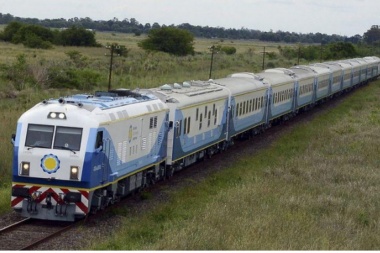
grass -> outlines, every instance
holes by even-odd
[[[276,250],[371,250],[380,248],[380,220],[378,214],[380,203],[379,196],[380,162],[378,155],[380,150],[378,126],[380,122],[379,108],[380,82],[378,81],[351,94],[337,107],[326,112],[306,123],[302,123],[285,133],[268,148],[261,150],[253,156],[242,157],[230,168],[214,175],[202,182],[172,194],[169,201],[161,204],[149,213],[131,215],[127,209],[120,209],[114,213],[123,217],[123,229],[112,234],[103,243],[96,239],[86,249],[99,250]]]
[[[176,57],[161,53],[147,53],[138,47],[137,43],[145,38],[147,35],[137,36],[129,34],[106,32],[97,32],[96,37],[97,41],[103,45],[110,43],[115,43],[126,46],[130,51],[127,58],[119,57],[114,57],[113,78],[113,85],[115,88],[122,87],[134,88],[139,87],[143,88],[150,87],[155,87],[162,84],[172,82],[180,82],[186,80],[199,79],[203,80],[209,78],[209,73],[211,54],[209,48],[213,45],[232,46],[236,47],[237,51],[236,55],[228,56],[221,54],[216,54],[214,58],[213,74],[213,78],[223,77],[235,71],[250,71],[257,72],[261,70],[262,64],[262,55],[263,47],[266,46],[266,52],[278,52],[277,46],[285,44],[277,43],[266,43],[258,41],[246,40],[195,39],[194,46],[196,54],[194,56]],[[57,64],[68,60],[67,52],[72,51],[78,51],[87,59],[86,63],[88,68],[98,71],[103,77],[102,81],[105,88],[108,80],[109,60],[109,50],[103,47],[95,48],[55,46],[53,50],[30,49],[26,48],[22,45],[15,45],[10,43],[0,42],[0,62],[10,64],[16,61],[16,57],[21,54],[26,55],[28,63],[40,64],[42,69],[42,67]],[[271,60],[278,66],[284,67],[293,65],[293,63],[282,59]],[[5,84],[0,83],[0,88]]]

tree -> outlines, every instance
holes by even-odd
[[[11,22],[6,26],[4,30],[0,35],[0,39],[1,39],[8,42],[12,42],[13,37],[17,32],[23,25],[23,24],[19,22],[14,21],[12,22]]]
[[[356,50],[352,43],[348,43],[342,42],[339,42],[335,43],[331,43],[327,45],[328,52],[325,58],[330,59],[335,59],[350,58],[355,57],[358,55]]]
[[[54,40],[54,33],[49,29],[41,26],[35,25],[30,25],[24,24],[19,28],[17,32],[13,35],[12,42],[17,44],[22,42],[25,46],[35,48],[46,48],[46,46],[40,46],[42,47],[39,46],[46,43],[43,42],[50,42],[49,44],[53,42]]]
[[[86,29],[74,26],[71,27],[61,32],[58,44],[60,44],[66,46],[97,46],[97,45],[94,32],[86,30]]]
[[[160,51],[169,53],[174,55],[183,56],[190,54],[194,54],[194,49],[193,45],[194,37],[191,33],[185,30],[180,29],[172,27],[162,27],[164,28],[154,29],[150,30],[148,34],[148,38],[138,43],[138,46],[146,50],[155,51]]]
[[[373,44],[378,41],[380,41],[380,27],[376,25],[374,25],[366,32],[365,32],[363,37],[365,42],[369,44]]]

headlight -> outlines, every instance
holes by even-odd
[[[78,166],[71,166],[70,173],[70,179],[74,180],[78,180],[79,168]]]
[[[64,120],[67,119],[66,116],[66,114],[61,112],[51,112],[48,114],[48,118],[51,119],[60,119]]]
[[[29,176],[30,168],[30,163],[28,162],[22,162],[21,165],[21,175],[28,176]]]

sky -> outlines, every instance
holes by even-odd
[[[380,0],[187,0],[60,0],[0,0],[0,13],[26,18],[50,19],[61,18],[67,19],[76,17],[81,18],[89,17],[93,20],[108,20],[116,18],[120,20],[135,18],[138,22],[144,25],[148,23],[152,24],[156,22],[162,25],[178,25],[184,23],[195,25],[215,27],[234,28],[238,29],[243,28],[265,31],[285,31],[299,33],[321,33],[330,35],[335,34],[343,36],[353,36],[357,34],[362,35],[374,25],[380,25]]]

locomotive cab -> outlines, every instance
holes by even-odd
[[[37,105],[31,110],[23,114],[18,121],[16,134],[11,138],[14,146],[12,200],[11,204],[14,210],[21,212],[22,216],[35,218],[73,221],[77,217],[85,216],[88,212],[88,193],[85,189],[88,185],[88,180],[82,180],[86,172],[85,160],[88,155],[86,140],[92,140],[92,154],[95,149],[96,132],[90,132],[90,128],[95,126],[88,117],[81,112],[81,118],[77,112],[82,109],[75,105],[59,103],[49,103],[44,102]]]

